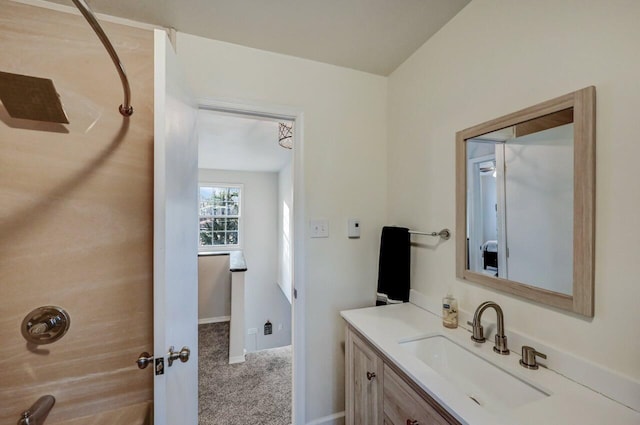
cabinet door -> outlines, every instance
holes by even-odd
[[[369,346],[351,330],[347,327],[346,333],[345,348],[346,371],[345,375],[346,381],[346,425],[383,425],[382,402],[382,396],[383,362]]]
[[[397,374],[388,366],[384,365],[384,407],[385,425],[443,425],[454,424],[458,422],[450,422],[441,415],[435,407],[431,405],[421,397]]]

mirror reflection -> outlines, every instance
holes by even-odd
[[[574,138],[573,107],[489,133],[466,139],[467,213],[466,221],[467,259],[466,269],[489,276],[502,278],[562,294],[572,295],[573,281],[573,242]]]
[[[475,283],[543,304],[589,317],[594,315],[595,202],[595,87],[590,86],[462,130],[456,133],[456,276],[460,279]]]

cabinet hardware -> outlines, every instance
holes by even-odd
[[[375,372],[371,372],[367,371],[366,375],[368,380],[371,381],[372,379],[376,377],[376,373]]]

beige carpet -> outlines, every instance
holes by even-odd
[[[245,363],[228,365],[229,322],[202,325],[199,325],[199,425],[287,425],[291,424],[292,374],[291,362],[292,358],[291,346],[272,349],[247,354]]]

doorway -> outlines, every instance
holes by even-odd
[[[469,189],[467,196],[468,213],[467,220],[468,250],[468,268],[473,271],[495,277],[507,277],[507,257],[505,215],[504,166],[504,144],[498,143],[473,140],[468,140],[469,148],[467,162],[467,185]]]
[[[299,342],[302,329],[296,319],[302,313],[295,302],[293,255],[296,219],[300,217],[300,210],[294,202],[294,195],[301,176],[296,159],[301,139],[301,115],[217,105],[207,101],[198,109],[199,227],[199,414],[199,424],[220,423],[261,423],[277,425],[294,423],[295,395],[303,389],[294,383],[303,363],[294,360],[302,347]],[[245,292],[242,300],[244,325],[241,330],[246,355],[228,356],[230,335],[234,327],[229,325],[232,298],[231,289],[236,273],[243,275]],[[230,272],[228,251],[241,251],[246,261],[246,272]],[[238,306],[238,299],[233,299],[233,305]]]

